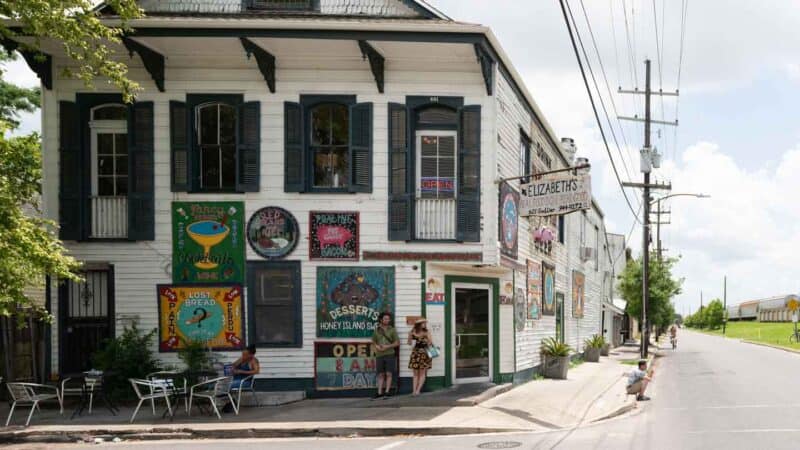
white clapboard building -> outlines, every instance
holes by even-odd
[[[49,281],[47,303],[55,317],[50,334],[49,371],[56,374],[89,369],[91,352],[134,322],[143,330],[159,330],[152,349],[166,365],[180,365],[175,351],[184,339],[206,339],[220,362],[233,362],[244,344],[256,344],[261,365],[259,390],[301,390],[311,395],[365,388],[371,384],[368,339],[377,312],[391,311],[403,343],[399,352],[401,391],[410,389],[406,336],[415,317],[426,316],[442,353],[429,374],[428,389],[475,381],[522,382],[531,379],[540,363],[540,339],[557,336],[582,352],[584,339],[601,332],[602,297],[609,295],[608,258],[602,209],[593,201],[590,209],[552,218],[520,218],[516,201],[523,179],[500,185],[497,180],[573,166],[575,144],[557,138],[489,27],[455,21],[425,2],[412,0],[141,0],[146,16],[130,23],[131,30],[114,49],[142,89],[133,104],[123,104],[121,94],[102,80],[93,88],[61,75],[70,62],[58,41],[43,41],[44,59],[29,59],[42,82],[43,200],[46,215],[60,223],[60,235],[73,255],[85,263],[85,284]],[[97,10],[111,24],[116,20],[113,8],[101,4]]]

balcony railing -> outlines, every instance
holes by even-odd
[[[416,199],[416,238],[426,240],[451,240],[456,238],[456,201],[453,199]]]
[[[128,224],[128,214],[127,197],[123,196],[96,196],[91,198],[92,210],[92,223],[91,238],[127,238]]]

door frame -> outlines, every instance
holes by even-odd
[[[499,313],[499,279],[491,278],[445,275],[445,355],[445,385],[450,386],[454,384],[455,375],[454,328],[453,320],[455,296],[454,283],[458,287],[468,287],[477,286],[478,289],[486,288],[490,289],[489,304],[490,319],[489,323],[490,345],[490,381],[494,383],[500,383]]]
[[[85,263],[82,272],[97,271],[102,271],[107,272],[107,286],[108,290],[107,299],[108,303],[107,308],[107,318],[109,330],[109,338],[113,340],[116,336],[115,291],[115,273],[113,265],[104,263]],[[66,325],[69,308],[67,304],[68,293],[66,292],[68,280],[58,280],[57,294],[58,298],[58,372],[63,374],[63,363],[65,359]]]

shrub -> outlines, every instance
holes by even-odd
[[[209,352],[204,342],[200,341],[189,341],[183,340],[181,348],[178,351],[178,356],[185,365],[187,374],[192,378],[188,380],[192,385],[197,382],[196,377],[198,372],[212,369],[211,361]]]
[[[601,349],[605,344],[605,340],[603,336],[596,334],[589,338],[584,341],[585,347],[590,348],[594,348]]]
[[[560,357],[569,356],[571,351],[572,350],[570,346],[564,343],[560,342],[554,338],[547,338],[541,341],[540,351],[543,355],[551,357]]]
[[[132,398],[134,394],[129,382],[128,378],[144,378],[150,373],[159,370],[159,363],[151,351],[151,342],[157,332],[156,328],[144,335],[134,324],[130,328],[126,327],[120,335],[113,339],[106,340],[102,348],[91,356],[93,367],[105,371],[109,371],[113,374],[106,381],[108,391],[113,398],[122,399]]]

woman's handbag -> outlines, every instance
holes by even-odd
[[[431,345],[426,348],[427,355],[432,359],[437,357],[440,356],[440,349],[433,345]]]

